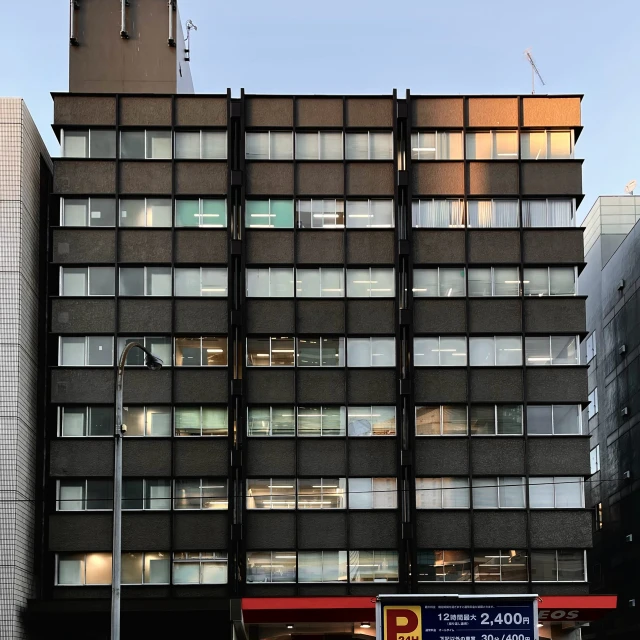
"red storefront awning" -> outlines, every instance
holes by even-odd
[[[243,619],[245,623],[348,622],[374,622],[376,597],[343,596],[345,597],[284,597],[262,598],[242,598]],[[612,595],[555,596],[551,595],[539,597],[539,621],[591,621],[599,618],[616,608],[617,596]]]

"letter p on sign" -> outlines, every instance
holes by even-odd
[[[383,617],[383,640],[422,640],[421,606],[385,606]]]

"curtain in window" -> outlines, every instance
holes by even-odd
[[[463,159],[462,144],[462,133],[456,132],[440,132],[437,137],[437,159]]]
[[[473,228],[490,228],[498,225],[492,224],[492,203],[489,199],[482,201],[472,201],[468,202],[468,206],[469,226]]]
[[[495,200],[493,203],[493,225],[491,226],[504,228],[506,227],[511,228],[519,226],[518,215],[518,202],[514,200]]]
[[[548,226],[555,227],[562,227],[573,226],[573,208],[571,200],[548,200]]]
[[[543,227],[547,226],[546,214],[547,210],[547,204],[545,200],[526,200],[522,202],[523,208],[523,226],[528,227]]]

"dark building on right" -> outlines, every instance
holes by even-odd
[[[640,459],[636,453],[640,448],[640,267],[640,196],[604,196],[599,197],[584,221],[585,258],[587,265],[579,279],[579,292],[587,295],[587,326],[589,333],[582,344],[582,361],[588,365],[589,404],[582,419],[591,437],[591,478],[587,485],[587,501],[595,511],[594,547],[588,559],[591,593],[618,593],[618,613],[584,631],[583,638],[634,638],[640,636],[640,621],[636,607],[640,607],[640,554],[637,544],[640,534]]]

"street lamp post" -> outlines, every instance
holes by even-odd
[[[114,436],[114,470],[113,493],[113,532],[112,555],[112,595],[111,618],[111,640],[120,640],[120,611],[121,589],[121,548],[122,474],[123,392],[124,370],[126,359],[132,348],[137,347],[145,353],[145,366],[149,369],[155,371],[162,368],[162,360],[158,358],[142,345],[136,342],[130,342],[125,347],[120,357],[117,370],[116,393],[116,414]]]

